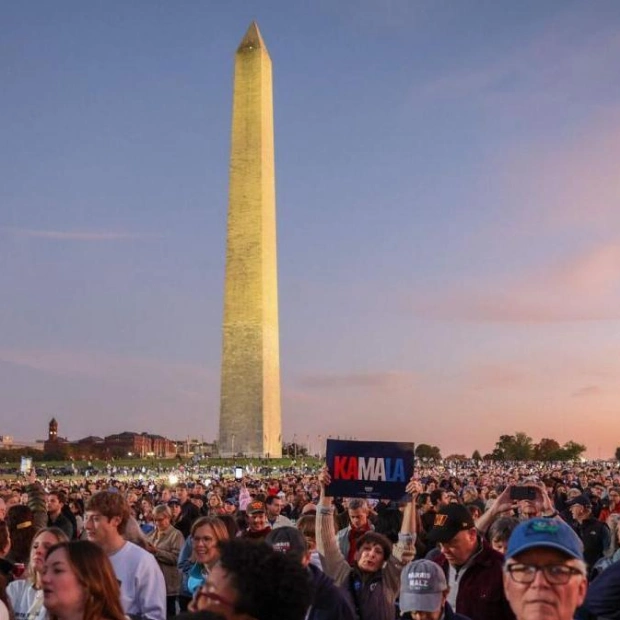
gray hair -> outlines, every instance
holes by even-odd
[[[348,503],[348,510],[354,510],[361,509],[368,510],[368,505],[366,500],[362,498],[351,498]]]

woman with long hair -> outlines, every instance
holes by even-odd
[[[67,541],[67,536],[63,531],[55,527],[41,529],[32,540],[26,578],[13,581],[7,587],[7,595],[12,605],[16,620],[46,620],[46,611],[43,605],[43,593],[41,581],[47,550],[59,542]]]
[[[45,606],[52,620],[127,620],[120,601],[120,587],[109,559],[101,547],[91,541],[81,540],[69,542],[61,542],[48,549],[42,576],[42,582]]]

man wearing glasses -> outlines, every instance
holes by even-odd
[[[518,620],[572,620],[576,610],[584,601],[587,589],[587,571],[583,553],[583,544],[572,528],[561,519],[536,518],[520,523],[512,534],[509,540],[504,569],[504,589],[509,602]]]

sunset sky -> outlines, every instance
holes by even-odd
[[[256,19],[273,61],[277,190],[283,437],[317,445],[326,435],[434,444],[445,454],[491,451],[500,435],[523,431],[533,437],[585,443],[589,458],[610,458],[620,443],[620,7],[618,0],[580,1],[319,0],[315,2],[120,1],[5,2],[0,9],[0,118],[0,432],[25,440],[45,437],[50,417],[58,418],[60,435],[73,439],[128,430],[213,440],[217,433],[233,55],[251,21]]]

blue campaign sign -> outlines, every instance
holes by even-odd
[[[331,484],[325,489],[328,496],[347,497],[358,497],[400,500],[405,493],[405,487],[413,474],[414,462],[414,443],[403,442],[355,441],[327,439],[326,452],[327,465],[331,478]]]

